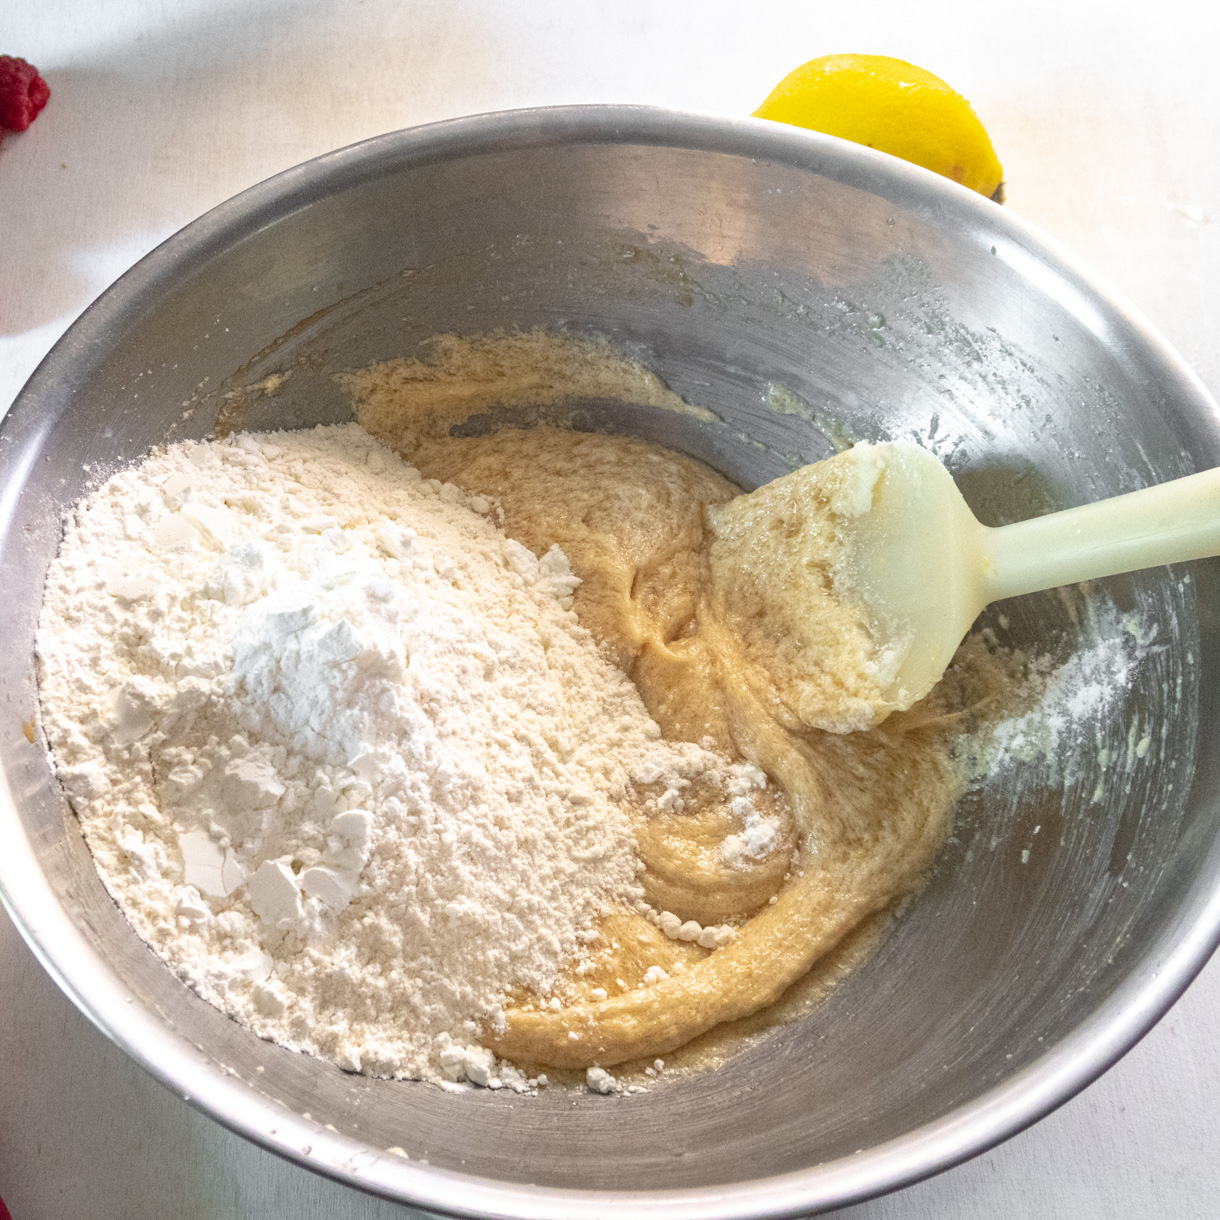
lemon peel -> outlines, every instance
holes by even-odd
[[[1003,171],[986,130],[967,100],[937,76],[905,61],[881,55],[838,54],[812,59],[787,75],[754,112],[754,116],[812,129],[884,151],[941,174],[973,190],[1003,202]]]

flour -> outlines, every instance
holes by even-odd
[[[665,743],[631,682],[606,660],[569,608],[577,581],[558,546],[540,557],[502,534],[491,501],[421,476],[355,425],[173,445],[114,477],[78,507],[49,576],[37,642],[43,722],[58,772],[107,887],[138,933],[199,994],[270,1040],[329,1059],[350,1071],[526,1088],[525,1077],[478,1044],[516,992],[546,995],[597,946],[599,919],[619,909],[647,910],[627,807],[673,809],[693,782],[716,784],[741,818],[740,842],[726,844],[726,859],[756,856],[775,833],[748,797],[766,778],[699,745]],[[708,929],[709,946],[729,941],[733,929]]]
[[[1043,759],[1055,767],[1072,751],[1085,748],[1096,739],[1101,726],[1113,720],[1128,692],[1147,650],[1136,631],[1138,622],[1132,615],[1123,620],[1110,602],[1094,597],[1089,603],[1087,628],[1075,652],[1056,667],[1047,656],[1027,658],[1028,674],[1014,696],[1022,708],[1019,714],[999,720],[971,743],[979,754],[972,771],[981,776],[1005,758],[1024,765]],[[996,647],[994,638],[984,631],[981,641],[989,647]]]

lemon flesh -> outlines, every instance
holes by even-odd
[[[881,150],[941,174],[984,195],[1001,198],[1002,168],[986,131],[967,100],[930,72],[901,60],[884,56],[841,54],[814,59],[787,74],[753,115],[811,129]]]

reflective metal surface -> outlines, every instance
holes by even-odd
[[[587,107],[481,116],[378,138],[282,174],[202,217],[141,262],[98,301],[52,351],[0,427],[0,706],[3,710],[0,879],[6,904],[34,950],[85,1013],[171,1088],[233,1128],[322,1172],[434,1210],[491,1217],[799,1215],[896,1187],[967,1157],[1034,1120],[1100,1073],[1152,1024],[1196,972],[1220,936],[1220,758],[1216,564],[1155,571],[1001,605],[990,622],[1010,642],[1068,652],[1127,632],[1143,640],[1135,679],[1094,738],[1064,743],[1057,765],[1002,766],[961,802],[956,833],[929,883],[877,951],[808,1020],[777,1030],[721,1070],[639,1096],[449,1094],[430,1087],[366,1079],[260,1041],[180,986],[133,934],[105,893],[50,773],[41,736],[30,744],[20,726],[35,714],[32,645],[44,573],[58,543],[62,510],[112,470],[166,439],[205,436],[217,424],[295,426],[350,417],[335,373],[416,350],[434,332],[539,326],[603,335],[641,356],[677,393],[716,412],[716,422],[590,401],[576,412],[577,427],[615,427],[668,442],[751,487],[850,438],[911,437],[938,450],[987,524],[1121,492],[1220,463],[1220,417],[1197,381],[1135,315],[1002,209],[928,173],[868,150],[771,124],[636,108]],[[1127,749],[1133,727],[1152,743],[1138,763]]]

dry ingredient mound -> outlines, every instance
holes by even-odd
[[[366,1073],[525,1087],[524,1076],[479,1045],[480,1030],[497,1028],[513,995],[544,996],[598,944],[597,924],[612,912],[644,909],[635,844],[623,802],[642,784],[663,804],[695,781],[741,796],[766,784],[760,771],[698,745],[666,743],[631,682],[605,658],[570,608],[577,580],[557,545],[540,558],[502,533],[493,501],[422,476],[355,424],[171,445],[113,477],[77,507],[49,575],[37,640],[42,719],[58,772],[107,887],[139,934],[199,994],[266,1038]]]

